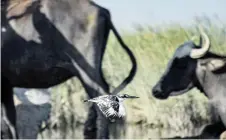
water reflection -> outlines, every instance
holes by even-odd
[[[69,97],[74,97],[73,104],[69,104],[65,105],[59,103],[61,99],[61,95],[56,99],[58,100],[54,100],[52,105],[50,102],[50,92],[43,90],[34,90],[18,89],[14,91],[15,93],[15,100],[17,104],[17,118],[21,121],[17,121],[20,135],[22,139],[29,138],[36,138],[37,133],[40,125],[42,121],[48,120],[49,114],[53,120],[53,126],[51,129],[47,129],[37,136],[38,138],[45,139],[83,139],[83,124],[86,119],[86,113],[88,108],[82,101],[78,100],[78,94],[74,94]],[[171,128],[154,128],[150,126],[143,124],[130,124],[126,123],[122,120],[118,120],[110,125],[110,138],[115,139],[136,139],[159,138],[171,138],[177,136],[182,136],[180,137],[198,135],[200,131],[200,128],[196,128],[192,123],[188,123],[191,125],[180,125],[191,121],[184,118],[185,117],[180,117],[176,119],[172,119],[166,116],[165,119],[171,119],[169,122],[173,123],[169,126],[179,125],[179,127]],[[183,123],[172,122],[172,120],[178,121]],[[78,107],[74,111],[73,107]],[[84,95],[83,92],[79,94]],[[52,113],[50,113],[52,109]]]
[[[154,139],[163,138],[171,138],[177,136],[193,136],[198,134],[198,132],[199,128],[194,128],[196,129],[189,130],[185,128],[183,130],[177,131],[171,129],[155,128],[146,127],[146,126],[138,124],[137,125],[133,124],[126,124],[114,123],[116,124],[111,124],[110,129],[110,138],[113,139],[139,139],[156,138]],[[44,138],[47,139],[47,138],[52,139],[83,139],[83,125],[81,124],[77,125],[76,124],[75,130],[70,129],[69,127],[64,127],[64,129],[58,130],[60,129],[51,130],[47,130],[41,134],[39,134],[39,138],[44,139]]]

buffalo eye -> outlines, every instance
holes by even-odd
[[[187,68],[187,64],[186,60],[182,59],[176,59],[174,62],[174,64],[177,68],[182,69],[186,69]]]
[[[183,69],[187,68],[187,67],[186,63],[181,62],[183,63],[178,63],[177,67],[181,69]]]

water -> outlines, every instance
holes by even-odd
[[[115,123],[117,124],[112,124],[110,127],[110,138],[113,139],[139,139],[156,138],[154,139],[163,138],[171,138],[177,136],[192,136],[197,135],[199,128],[193,129],[188,130],[187,128],[182,129],[184,130],[176,131],[171,129],[155,128],[146,127],[146,126],[138,124],[137,125],[133,124],[130,124],[122,125],[118,123],[119,124]],[[59,129],[51,130],[47,130],[41,134],[40,133],[38,138],[43,139],[83,139],[83,125],[79,124],[73,129],[72,129],[68,127]]]
[[[54,116],[53,118],[57,118],[57,122],[55,126],[50,129],[46,129],[45,131],[38,135],[38,138],[43,139],[83,139],[83,124],[86,119],[87,113],[83,112],[87,112],[88,106],[84,106],[87,104],[78,103],[80,102],[73,100],[76,104],[68,105],[66,109],[60,107],[66,107],[62,105],[54,106],[58,104],[50,104],[50,95],[47,91],[41,90],[38,91],[34,90],[19,89],[15,91],[15,101],[18,101],[17,108],[17,117],[18,121],[17,122],[19,133],[23,138],[27,138],[31,139],[36,137],[40,125],[42,121],[47,120],[50,114]],[[129,124],[118,120],[110,125],[110,138],[117,139],[136,139],[159,138],[171,138],[177,136],[182,136],[180,137],[198,135],[200,130],[194,126],[190,125],[184,125],[177,127],[173,128],[162,128],[150,126],[143,124]],[[169,120],[173,123],[169,126],[172,126],[177,123],[172,121],[187,122],[191,120],[186,120],[182,117],[178,117],[180,118]],[[59,117],[56,117],[57,113],[60,113]],[[171,119],[169,116],[164,119]],[[55,113],[51,114],[51,109]],[[75,99],[78,99],[77,94]],[[59,103],[56,100],[55,103]],[[55,108],[51,108],[52,105]],[[76,110],[72,109],[76,107]],[[73,110],[67,110],[68,108]]]

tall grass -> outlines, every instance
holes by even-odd
[[[163,101],[157,100],[152,97],[151,89],[158,80],[165,69],[167,63],[172,56],[176,48],[181,44],[186,41],[193,39],[197,45],[199,41],[199,33],[196,26],[192,26],[184,28],[176,24],[174,25],[166,26],[156,32],[154,27],[140,27],[138,31],[132,34],[128,33],[123,33],[123,38],[134,53],[137,59],[138,65],[138,69],[136,77],[126,89],[121,93],[127,93],[141,97],[139,100],[127,101],[127,108],[128,112],[134,115],[128,115],[128,121],[143,121],[149,124],[155,124],[162,123],[163,126],[168,126],[172,125],[172,119],[181,119],[181,120],[188,119],[192,116],[193,117],[205,121],[209,120],[205,104],[207,102],[206,98],[195,89],[184,95],[170,98],[170,99]],[[105,72],[106,78],[111,85],[116,86],[126,77],[131,66],[128,57],[119,45],[116,39],[111,36],[109,41],[104,59],[104,64],[103,68]],[[226,55],[226,33],[225,26],[221,27],[213,24],[205,25],[205,30],[211,41],[211,51],[220,54]],[[180,114],[177,118],[176,116],[172,117],[172,115]],[[137,115],[137,119],[133,118]]]
[[[158,80],[165,69],[168,61],[172,56],[176,48],[181,44],[186,41],[193,39],[195,43],[199,43],[199,33],[196,26],[182,27],[176,23],[162,27],[151,27],[153,26],[144,27],[140,26],[134,33],[126,32],[121,33],[124,41],[133,52],[137,60],[138,66],[138,70],[134,80],[120,93],[126,93],[131,95],[135,95],[141,97],[138,99],[125,101],[126,109],[127,113],[126,122],[133,124],[140,124],[155,128],[170,128],[177,131],[181,131],[187,128],[193,128],[211,121],[211,115],[208,106],[208,101],[206,97],[198,91],[194,89],[183,95],[169,98],[168,100],[158,100],[153,97],[151,91],[153,86]],[[81,99],[86,97],[86,95],[79,81],[75,79],[73,79],[53,89],[53,116],[60,116],[64,118],[63,120],[69,124],[73,121],[84,123],[87,113],[88,106],[82,103]],[[128,74],[131,67],[131,64],[129,58],[119,44],[115,37],[111,33],[110,36],[104,57],[103,68],[105,78],[112,88],[116,87]],[[226,28],[225,24],[217,25],[208,23],[207,25],[205,21],[205,30],[211,41],[211,51],[220,54],[226,55]]]

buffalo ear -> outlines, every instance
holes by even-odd
[[[206,69],[211,70],[209,71],[214,71],[218,70],[226,65],[226,59],[219,59],[215,58],[213,59],[209,59],[205,64]]]

